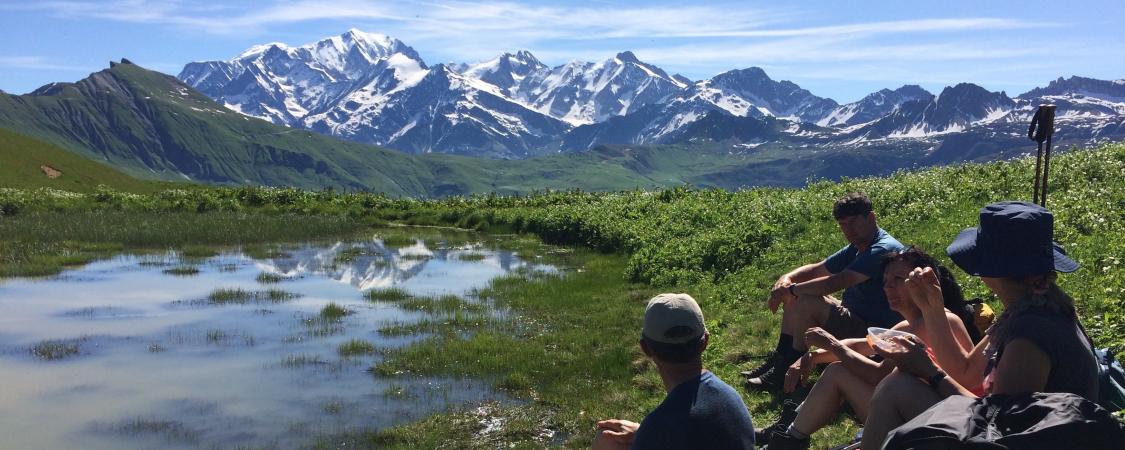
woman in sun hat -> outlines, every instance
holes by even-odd
[[[979,226],[962,231],[946,250],[954,263],[969,274],[979,277],[1004,305],[1004,312],[978,345],[970,351],[964,351],[947,331],[944,304],[933,272],[927,268],[913,270],[906,281],[913,300],[918,303],[931,334],[927,343],[943,364],[939,368],[926,354],[926,345],[914,340],[902,340],[904,351],[891,353],[876,350],[896,363],[897,370],[881,382],[872,398],[871,411],[863,436],[863,449],[879,449],[889,432],[941,400],[954,395],[977,396],[954,380],[982,373],[986,394],[1022,394],[1032,392],[1067,392],[1097,402],[1098,369],[1091,345],[1079,323],[1073,301],[1055,282],[1058,272],[1072,272],[1079,267],[1053,240],[1053,215],[1045,208],[1025,202],[999,202],[982,207]]]

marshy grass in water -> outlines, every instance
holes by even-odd
[[[281,282],[284,278],[280,275],[268,272],[261,272],[255,278],[258,283],[265,284],[270,284],[277,283]]]
[[[201,245],[189,245],[182,248],[180,252],[183,257],[190,258],[209,258],[217,255],[218,251],[210,247]]]
[[[412,297],[412,295],[404,289],[395,287],[391,287],[387,288],[375,288],[368,291],[363,295],[367,300],[371,301],[394,302],[406,300]]]
[[[164,437],[168,442],[189,443],[197,443],[200,436],[199,432],[189,428],[179,421],[160,420],[137,417],[138,418],[126,421],[110,428],[111,431],[121,434],[133,436],[138,435],[154,435]]]
[[[455,335],[461,335],[485,329],[510,329],[509,323],[484,315],[458,312],[447,316],[426,318],[415,322],[402,322],[396,321],[383,326],[378,329],[379,334],[386,337],[407,336],[411,335],[448,333]]]
[[[341,251],[334,257],[334,262],[339,263],[345,263],[354,261],[362,256],[377,256],[382,254],[371,249],[360,247],[352,247]]]
[[[443,295],[439,297],[412,297],[398,303],[401,308],[413,311],[420,311],[435,314],[451,314],[457,312],[469,312],[478,313],[487,310],[484,306],[478,303],[470,302],[466,301],[455,295]]]
[[[353,313],[353,312],[333,302],[331,302],[324,306],[319,313],[320,318],[327,321],[338,321],[344,317]]]
[[[345,328],[338,319],[329,319],[316,315],[302,320],[305,327],[305,335],[308,337],[324,337],[341,334],[345,331]]]
[[[163,270],[163,273],[176,276],[192,276],[197,275],[200,271],[198,267],[190,265],[183,265],[170,268]]]
[[[37,358],[45,360],[59,360],[78,355],[80,351],[79,343],[85,339],[79,339],[77,340],[51,340],[43,341],[35,345],[30,349],[30,353]]]
[[[384,398],[399,400],[403,400],[416,398],[417,396],[409,392],[404,386],[396,384],[390,384],[383,392]]]
[[[392,235],[382,237],[383,245],[389,247],[403,247],[412,246],[418,243],[418,238],[411,236],[405,236],[392,234]]]
[[[313,365],[326,365],[329,363],[319,355],[313,354],[296,354],[294,355],[287,355],[281,359],[281,366],[289,368],[298,368]]]
[[[376,347],[370,342],[359,339],[353,339],[339,345],[337,349],[339,356],[346,358],[360,356],[370,355],[375,353]]]
[[[485,259],[486,255],[482,253],[476,252],[472,252],[468,253],[459,254],[458,258],[459,260],[469,262],[477,261],[481,261]]]
[[[245,304],[253,302],[262,302],[279,303],[288,301],[299,297],[299,294],[297,294],[277,289],[270,289],[262,291],[251,291],[238,288],[221,288],[213,291],[208,295],[207,300],[209,303],[218,305],[231,304]]]

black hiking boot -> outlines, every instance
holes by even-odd
[[[772,366],[764,372],[758,376],[747,379],[745,383],[747,388],[752,390],[781,388],[783,386],[785,375],[790,365],[802,357],[806,353],[791,348],[778,350],[770,360]]]
[[[811,438],[800,439],[792,436],[785,432],[778,432],[771,435],[768,444],[763,450],[809,450],[811,443]]]
[[[745,381],[746,388],[750,390],[766,390],[779,389],[783,387],[784,379],[787,366],[780,367],[778,366],[772,366],[764,373],[758,377],[750,378]]]
[[[789,425],[792,424],[797,416],[798,403],[792,400],[785,400],[781,413],[777,421],[769,426],[759,429],[755,429],[755,441],[758,446],[762,446],[767,444],[770,438],[773,433],[785,433]]]
[[[747,379],[760,377],[762,375],[771,368],[772,368],[776,361],[776,352],[771,352],[766,355],[763,363],[752,370],[746,371],[741,371],[740,374]]]

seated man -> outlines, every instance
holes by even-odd
[[[868,326],[889,328],[904,319],[890,308],[883,290],[883,259],[886,254],[904,250],[902,244],[878,226],[870,200],[863,193],[851,193],[835,201],[833,215],[849,244],[823,261],[799,267],[781,276],[774,285],[768,303],[772,312],[783,305],[781,334],[774,351],[760,367],[743,373],[750,388],[777,388],[781,386],[787,368],[808,350],[803,336],[809,328],[821,327],[839,339],[864,337]],[[829,295],[844,288],[843,303]]]
[[[654,362],[668,393],[664,401],[639,424],[625,420],[614,419],[599,421],[593,449],[754,449],[754,430],[748,410],[737,392],[702,366],[701,355],[707,346],[709,336],[705,328],[701,310],[693,298],[686,294],[661,294],[650,300],[646,308],[640,344],[642,351]]]

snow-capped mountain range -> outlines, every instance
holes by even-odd
[[[811,140],[821,144],[856,145],[902,141],[932,141],[972,132],[984,139],[1018,137],[1039,103],[1057,104],[1058,133],[1076,141],[1118,137],[1125,132],[1125,80],[1109,81],[1078,77],[1062,78],[1013,98],[966,82],[944,89],[937,97],[916,85],[881,90],[844,106],[831,99],[819,97],[789,81],[774,81],[761,68],[736,69],[696,82],[641,61],[628,50],[600,62],[572,62],[551,68],[527,51],[507,53],[481,63],[427,65],[415,50],[392,37],[354,30],[295,48],[276,43],[255,46],[229,60],[188,63],[177,78],[235,111],[288,126],[303,128],[353,141],[376,144],[413,153],[442,152],[499,158],[518,158],[560,151],[578,151],[602,144],[651,144],[717,139],[719,135],[738,140]],[[747,131],[715,134],[718,127],[747,127],[751,120],[759,121],[748,128],[766,133],[747,137]]]

